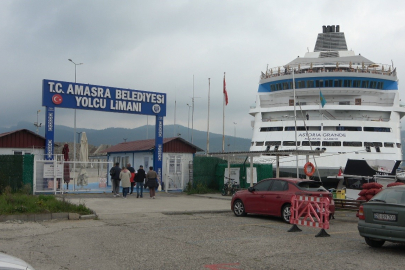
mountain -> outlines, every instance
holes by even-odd
[[[101,130],[78,128],[75,130],[78,132],[86,132],[89,144],[97,146],[101,144],[115,145],[124,141],[124,140],[129,141],[141,140],[154,138],[154,125],[145,126],[147,125],[132,129],[120,128],[109,128]],[[193,133],[193,144],[199,147],[205,151],[206,149],[207,135],[207,131],[192,130],[180,125],[176,125],[176,133],[182,138],[190,142],[191,142],[191,136]],[[241,138],[230,136],[225,136],[225,151],[249,151],[251,139]],[[73,142],[73,137],[74,129],[63,125],[55,125],[55,142]],[[210,133],[210,152],[222,152],[222,134]],[[36,132],[36,129],[31,122],[22,121],[9,128],[0,127],[0,133],[21,129],[27,129]],[[174,137],[174,125],[164,125],[164,137]],[[44,127],[39,128],[39,134],[44,136]],[[78,136],[75,142],[79,142]]]

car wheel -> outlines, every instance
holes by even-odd
[[[384,240],[374,240],[367,237],[365,237],[365,241],[369,246],[378,248],[383,246],[385,242]]]
[[[284,205],[281,212],[282,214],[282,218],[286,223],[290,224],[291,210],[291,205],[289,204],[285,204],[287,205]]]
[[[238,217],[245,216],[248,214],[245,211],[244,205],[242,201],[240,200],[236,200],[234,203],[233,211],[235,215],[236,216]]]

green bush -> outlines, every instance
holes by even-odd
[[[23,213],[49,213],[68,212],[82,214],[93,214],[92,210],[89,209],[83,204],[76,205],[71,203],[64,200],[59,200],[53,195],[38,195],[40,196],[24,194],[23,192],[10,193],[10,189],[5,188],[5,192],[0,196],[0,215],[16,214]]]

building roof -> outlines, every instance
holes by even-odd
[[[121,143],[108,148],[103,151],[109,153],[120,152],[130,152],[153,151],[155,147],[155,139],[149,139],[147,140],[142,140],[126,142]],[[163,145],[176,140],[193,148],[197,151],[205,151],[200,148],[179,137],[174,137],[170,138],[164,138],[163,141]]]
[[[46,139],[43,137],[29,130],[25,129],[21,129],[13,131],[2,133],[0,135],[0,147],[3,148],[44,148]]]

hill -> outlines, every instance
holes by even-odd
[[[115,145],[124,141],[124,140],[129,141],[141,140],[154,138],[154,126],[151,125],[147,126],[146,125],[134,129],[116,128],[109,128],[101,130],[78,128],[75,130],[78,132],[86,132],[89,144],[97,146],[101,144]],[[249,151],[251,139],[240,138],[231,136],[225,136],[225,151]],[[74,130],[73,128],[61,125],[55,125],[55,142],[73,142],[73,136]],[[207,132],[205,131],[193,130],[193,144],[206,151]],[[222,134],[210,133],[210,152],[218,152],[222,151]],[[36,128],[29,122],[22,121],[9,128],[4,128],[0,127],[0,133],[21,129],[27,129],[36,132]],[[190,142],[191,142],[191,130],[184,126],[176,125],[176,131],[180,137]],[[164,138],[173,137],[174,133],[174,125],[164,125]],[[44,136],[44,127],[39,128],[39,134]],[[79,142],[77,138],[75,142]]]

